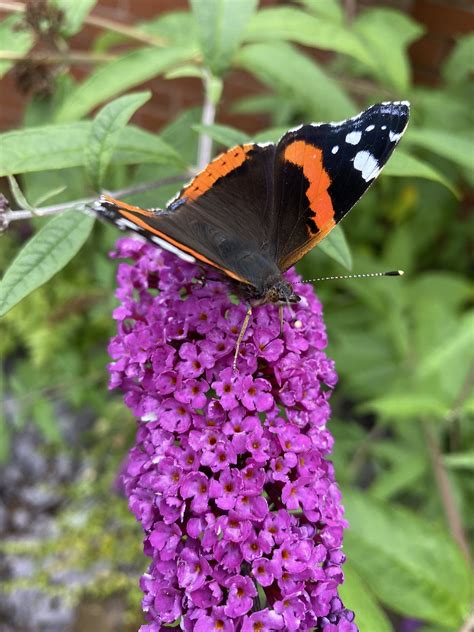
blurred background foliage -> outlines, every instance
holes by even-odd
[[[5,273],[0,290],[3,417],[0,423],[0,453],[5,469],[11,461],[11,440],[33,423],[41,437],[39,449],[49,455],[71,454],[81,465],[61,490],[62,500],[55,511],[56,535],[19,543],[5,536],[2,553],[25,553],[43,560],[35,580],[41,588],[74,602],[120,595],[123,615],[116,629],[136,629],[140,619],[137,580],[144,567],[140,534],[114,484],[136,426],[117,393],[107,393],[107,340],[113,333],[114,263],[107,258],[118,233],[76,210],[82,205],[67,201],[93,198],[99,189],[117,190],[171,178],[171,183],[128,196],[134,204],[162,206],[197,163],[198,146],[205,135],[213,139],[215,151],[250,138],[247,131],[219,124],[222,88],[234,69],[245,70],[262,83],[259,95],[226,101],[225,108],[242,116],[264,113],[269,127],[250,136],[257,140],[274,140],[289,127],[306,121],[342,119],[381,99],[410,99],[413,117],[405,137],[385,171],[346,222],[299,265],[304,277],[403,268],[405,278],[321,283],[315,288],[323,303],[330,342],[328,352],[336,361],[340,380],[332,398],[335,463],[351,528],[346,532],[347,578],[342,593],[347,606],[354,609],[362,632],[467,630],[471,597],[469,542],[474,532],[474,400],[472,287],[469,282],[469,242],[474,224],[468,200],[474,179],[472,150],[474,35],[460,37],[442,68],[442,81],[436,88],[414,85],[407,50],[424,33],[420,24],[396,9],[375,6],[348,18],[338,0],[302,0],[268,8],[259,8],[257,0],[191,0],[189,10],[160,14],[147,22],[103,28],[88,53],[97,62],[80,81],[70,71],[70,38],[79,33],[95,0],[27,2],[27,12],[15,10],[0,23],[1,74],[12,70],[33,91],[21,129],[0,134],[0,176],[10,176],[9,206],[29,210],[59,204],[69,211],[51,218],[34,217],[27,222],[12,222],[2,238],[0,266]],[[178,111],[163,129],[148,131],[128,123],[131,117],[152,95],[131,90],[158,75],[166,77],[171,92],[176,77],[202,78],[204,107]],[[87,583],[67,584],[53,574],[58,569],[88,570]],[[81,427],[72,445],[64,430],[65,413]],[[4,587],[17,591],[25,584],[12,578]],[[40,42],[46,61],[35,54]],[[6,202],[2,217],[10,218]]]

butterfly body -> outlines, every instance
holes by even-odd
[[[379,174],[405,130],[409,115],[408,102],[387,102],[372,106],[354,118],[342,122],[304,125],[289,131],[276,143],[249,143],[235,147],[218,156],[171,200],[165,210],[145,210],[103,195],[93,208],[99,215],[124,230],[132,229],[157,245],[169,249],[188,261],[199,261],[218,269],[239,284],[251,305],[270,303],[285,304],[297,302],[299,298],[282,274],[321,241],[348,212]]]

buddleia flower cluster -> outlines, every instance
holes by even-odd
[[[217,273],[180,260],[172,254],[128,237],[119,241],[114,257],[131,260],[118,266],[118,306],[114,313],[119,333],[109,342],[111,387],[123,390],[126,403],[138,420],[138,431],[121,479],[132,511],[144,529],[144,551],[151,561],[141,580],[146,623],[140,632],[159,632],[178,621],[181,629],[191,632],[263,632],[272,630],[342,632],[357,632],[353,613],[344,608],[337,591],[343,580],[343,509],[332,463],[327,459],[334,441],[326,426],[330,413],[328,400],[337,378],[332,361],[324,353],[327,341],[321,306],[311,286],[302,284],[294,270],[285,274],[303,300],[285,309],[282,333],[276,305],[257,307],[240,349],[236,372],[231,362],[247,306],[233,295],[234,288]]]

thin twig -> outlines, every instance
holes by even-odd
[[[91,64],[102,63],[116,59],[118,55],[106,54],[102,53],[98,54],[92,54],[81,51],[71,51],[63,53],[40,52],[25,54],[19,54],[12,51],[0,51],[0,60],[17,62],[26,60],[44,64],[80,64],[84,63]]]
[[[450,481],[435,437],[431,425],[428,421],[422,421],[422,427],[426,439],[434,473],[449,530],[455,540],[459,545],[468,563],[472,563],[470,550],[462,522],[458,507],[457,507]]]
[[[211,79],[209,74],[206,73],[203,80],[205,97],[203,107],[201,122],[204,125],[211,125],[215,122],[216,109],[216,105],[211,97],[210,84]],[[202,170],[210,162],[212,151],[212,139],[208,134],[202,133],[199,135],[198,150],[198,170]]]
[[[186,176],[185,174],[175,176],[171,176],[160,180],[127,187],[110,193],[111,196],[118,198],[159,188],[169,184],[181,182]],[[98,196],[94,196],[48,206],[35,209],[35,216],[47,216],[56,214],[72,208],[82,207],[95,201]],[[13,221],[30,219],[34,216],[32,212],[27,210],[8,210],[1,214],[2,221],[6,222],[6,226]]]
[[[129,26],[125,24],[106,18],[92,14],[85,17],[84,23],[118,33],[126,37],[149,45],[162,47],[167,45],[167,41],[163,38],[151,35],[133,26]],[[24,12],[26,7],[25,3],[11,0],[2,0],[0,3],[0,10],[15,12]]]

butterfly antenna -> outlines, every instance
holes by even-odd
[[[369,278],[387,276],[404,276],[404,270],[396,270],[394,271],[378,272],[370,273],[366,273],[346,275],[342,275],[322,277],[306,280],[302,283],[308,283],[320,281],[347,279]]]

